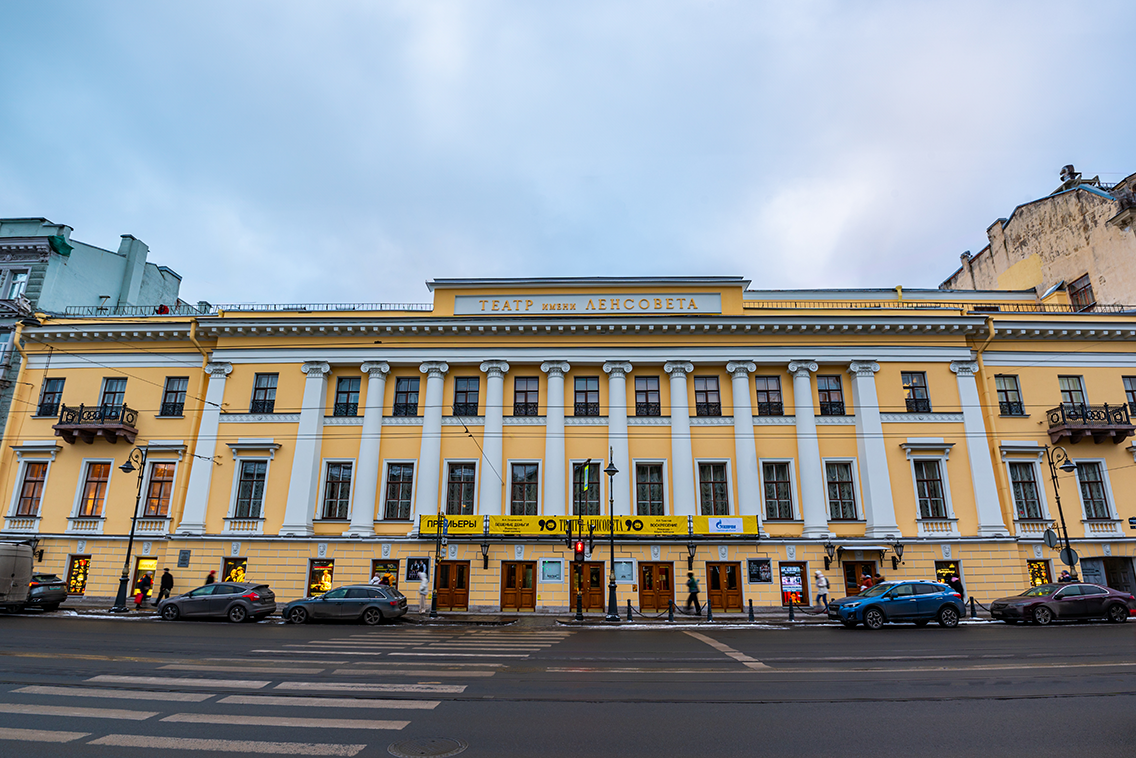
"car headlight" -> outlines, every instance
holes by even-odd
[[[843,607],[850,610],[856,608],[864,604],[858,601],[854,602],[848,604]]]

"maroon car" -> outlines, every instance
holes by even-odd
[[[1012,624],[1022,621],[1045,625],[1055,620],[1090,619],[1104,618],[1111,622],[1125,622],[1130,615],[1136,614],[1136,597],[1129,593],[1093,584],[1083,583],[1040,584],[1016,596],[997,599],[991,603],[990,610],[993,618]]]

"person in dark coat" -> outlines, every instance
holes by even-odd
[[[701,609],[698,598],[699,588],[698,583],[692,572],[688,572],[688,579],[687,583],[688,591],[688,596],[685,609],[689,613],[692,603],[695,610],[696,615],[701,615]]]
[[[150,574],[144,574],[139,580],[136,585],[135,603],[136,609],[140,609],[149,594],[152,587],[152,579]]]
[[[213,570],[210,571],[205,580],[205,585],[212,584],[216,581],[215,575],[217,571]]]
[[[153,602],[154,607],[158,605],[162,599],[170,597],[171,592],[174,584],[174,579],[168,568],[165,568],[162,576],[160,580],[160,588],[158,593]]]
[[[953,590],[959,594],[960,598],[965,599],[965,590],[960,578],[956,575],[951,577],[948,583]]]

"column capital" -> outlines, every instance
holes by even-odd
[[[570,364],[566,361],[549,361],[541,364],[541,370],[549,375],[550,378],[562,378],[570,369]]]
[[[626,374],[632,370],[632,363],[625,361],[618,361],[614,362],[605,362],[602,367],[605,372],[609,374],[612,379],[618,379],[625,378]]]
[[[812,373],[817,371],[819,367],[815,361],[809,360],[794,360],[788,364],[788,369],[791,374],[798,378],[807,378]]]
[[[428,375],[428,378],[440,378],[448,371],[449,367],[447,363],[438,361],[420,363],[420,372]]]
[[[978,373],[978,363],[975,361],[956,361],[950,362],[950,370],[955,373],[960,377],[971,377]]]
[[[669,361],[664,364],[664,371],[672,376],[672,378],[680,378],[685,376],[694,371],[694,364],[688,361]]]
[[[233,368],[232,364],[228,362],[211,362],[206,365],[204,369],[207,374],[211,376],[219,376],[224,377],[228,375],[232,372]]]
[[[852,361],[849,366],[849,373],[853,374],[858,377],[871,377],[880,370],[879,364],[874,361]]]
[[[328,375],[331,370],[329,363],[321,361],[304,362],[301,367],[301,371],[310,379],[319,379]]]
[[[488,375],[489,378],[503,378],[505,373],[509,371],[510,366],[506,361],[500,360],[490,360],[480,364],[480,370]]]
[[[362,373],[368,374],[369,378],[374,379],[384,378],[390,371],[390,364],[384,361],[366,362],[362,364],[361,369]]]
[[[726,369],[734,378],[747,378],[750,373],[756,371],[756,365],[754,362],[740,361],[732,361],[727,364]]]

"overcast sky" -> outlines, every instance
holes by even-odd
[[[961,251],[981,249],[989,223],[1055,188],[1064,163],[1111,183],[1136,170],[1136,105],[1131,78],[1136,2],[716,2],[708,1],[347,2],[73,2],[5,0],[0,55],[0,216],[40,216],[74,227],[73,238],[114,250],[123,232],[149,244],[151,260],[181,273],[183,299],[221,302],[428,301],[424,280],[437,277],[740,274],[756,287],[935,286],[957,268]]]

